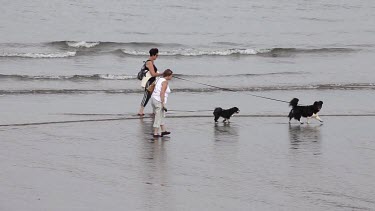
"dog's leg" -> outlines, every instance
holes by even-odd
[[[311,123],[309,121],[311,117],[307,117],[307,124]]]
[[[224,118],[223,123],[224,121],[224,123],[228,120]]]
[[[319,114],[313,114],[313,117],[320,121],[320,122],[324,122],[323,121],[318,115]]]
[[[214,118],[215,123],[217,123],[219,118],[218,114],[217,116],[216,114]]]
[[[293,113],[293,109],[292,109],[289,114],[288,116],[289,120],[289,123],[291,123],[291,119],[293,119],[293,115],[292,115]]]

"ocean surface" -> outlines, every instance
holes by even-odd
[[[296,1],[257,0],[213,1],[135,1],[101,0],[87,1],[65,0],[35,1],[1,0],[0,13],[0,210],[118,210],[126,207],[130,210],[374,210],[375,141],[372,123],[375,119],[375,27],[375,2],[370,0]],[[151,105],[146,107],[146,117],[142,119],[136,117],[143,93],[136,75],[147,58],[149,48],[159,48],[159,56],[155,63],[159,70],[172,69],[176,77],[170,83],[172,92],[168,101],[167,127],[172,133],[170,137],[157,140],[151,139]],[[302,105],[308,105],[319,99],[324,102],[320,115],[324,123],[312,120],[310,124],[288,123],[289,101],[295,97],[299,98]],[[241,112],[233,117],[230,124],[213,123],[212,111],[216,107],[228,108],[238,106]]]

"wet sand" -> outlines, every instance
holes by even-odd
[[[373,117],[343,117],[325,116],[323,125],[313,120],[310,125],[288,124],[286,118],[278,117],[234,117],[230,124],[219,123],[215,125],[210,117],[168,118],[168,130],[172,131],[172,136],[154,140],[150,136],[152,118],[100,122],[36,125],[17,127],[1,127],[0,132],[2,136],[0,158],[0,210],[161,210],[375,210],[375,186],[373,182],[375,150],[373,139],[375,132],[372,128]]]

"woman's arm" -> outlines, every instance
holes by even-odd
[[[164,108],[165,102],[165,93],[167,89],[168,85],[168,81],[164,81],[163,83],[162,81],[162,85],[160,95],[161,102]]]

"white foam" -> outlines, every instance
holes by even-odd
[[[17,57],[34,58],[58,58],[71,57],[76,55],[76,52],[65,52],[61,53],[6,53],[0,54],[1,57]]]
[[[58,76],[34,76],[29,78],[36,79],[60,79],[64,77]]]
[[[272,51],[274,49],[261,49],[257,50],[257,53],[268,53]]]
[[[99,78],[110,80],[123,80],[136,78],[136,76],[122,75],[105,74],[99,74],[99,76],[98,74]]]
[[[78,48],[90,48],[96,46],[100,44],[100,42],[94,42],[78,41],[67,41],[66,44],[71,47]]]
[[[246,55],[255,55],[259,53],[263,53],[262,50],[249,49],[223,49],[217,50],[195,49],[175,49],[177,50],[161,51],[159,53],[160,55],[169,56],[222,56],[226,56],[235,54]],[[148,52],[144,51],[130,50],[122,49],[122,51],[126,54],[138,56],[143,56],[148,55]],[[263,50],[264,52],[268,52],[271,50]]]
[[[149,53],[145,51],[130,50],[122,49],[121,50],[122,52],[126,54],[138,56],[143,56],[147,55],[145,56],[149,55]]]

